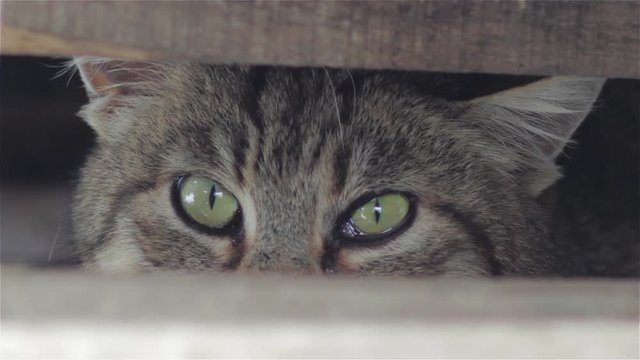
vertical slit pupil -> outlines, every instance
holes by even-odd
[[[377,197],[375,200],[374,210],[374,214],[376,222],[378,225],[382,210],[380,204],[379,205],[379,200]]]
[[[210,191],[209,202],[210,206],[210,210],[212,210],[214,206],[216,199],[216,189],[215,185],[213,185]]]

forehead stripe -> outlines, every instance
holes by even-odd
[[[251,122],[259,132],[260,138],[264,133],[263,115],[260,106],[260,98],[266,84],[267,68],[263,66],[254,66],[249,71],[247,77],[247,81],[245,93],[241,100],[244,108],[248,114]]]
[[[258,152],[254,165],[254,169],[258,170],[261,161],[263,161],[263,156],[262,151],[264,139],[265,128],[262,110],[260,107],[260,98],[265,88],[268,70],[268,68],[263,66],[254,66],[248,71],[247,80],[245,91],[242,99],[240,99],[242,105],[248,115],[250,122],[258,130],[257,147]]]
[[[347,78],[339,84],[336,90],[337,94],[341,99],[340,118],[341,124],[345,126],[349,125],[355,113],[356,102],[358,95],[362,93],[362,90],[364,79],[360,74],[353,75],[347,70]]]
[[[344,145],[339,145],[336,151],[334,159],[334,177],[335,179],[333,191],[336,195],[337,194],[343,191],[346,181],[350,164],[351,146],[347,144],[342,144]]]

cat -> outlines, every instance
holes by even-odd
[[[82,171],[73,206],[74,233],[79,254],[88,268],[111,272],[152,270],[270,272],[302,274],[346,274],[372,276],[544,276],[568,272],[559,244],[549,236],[549,216],[537,198],[561,176],[555,160],[594,104],[605,79],[592,77],[551,77],[481,97],[451,102],[428,92],[429,74],[398,72],[156,62],[140,62],[79,56],[73,60],[84,82],[90,101],[79,113],[97,134],[97,143]]]

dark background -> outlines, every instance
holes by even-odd
[[[78,77],[63,76],[54,78],[61,69],[63,59],[1,56],[0,61],[0,259],[4,262],[23,262],[47,265],[75,263],[70,244],[68,206],[73,181],[93,141],[92,130],[75,114],[86,100],[85,92]]]
[[[94,140],[92,130],[75,114],[87,100],[78,76],[63,75],[56,78],[64,59],[1,56],[0,61],[0,198],[1,203],[0,226],[0,254],[3,262],[25,262],[49,266],[75,263],[69,235],[68,206],[74,179]],[[575,254],[593,254],[583,269],[586,275],[637,276],[637,268],[610,266],[623,254],[625,262],[638,260],[640,191],[640,80],[610,79],[605,86],[596,111],[586,119],[574,136],[577,144],[567,149],[558,161],[564,168],[565,177],[551,190],[556,204],[553,209],[556,235],[560,237],[576,237],[579,247],[565,249]],[[484,75],[458,75],[444,78],[434,90],[441,96],[453,99],[478,96],[534,80],[535,77]]]
[[[1,168],[0,181],[4,184],[60,184],[75,177],[75,172],[82,162],[93,140],[92,131],[75,114],[87,100],[78,75],[70,77],[68,73],[55,77],[62,69],[63,59],[2,56],[0,60],[0,94]]]

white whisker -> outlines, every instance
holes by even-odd
[[[351,79],[353,91],[352,113],[352,114],[351,118],[354,119],[355,115],[357,95],[356,92],[356,87],[354,79],[349,69],[346,69],[347,73]]]
[[[46,261],[50,262],[54,252],[56,246],[60,231],[61,227],[60,223],[58,223],[56,232],[48,255],[48,260]]]

